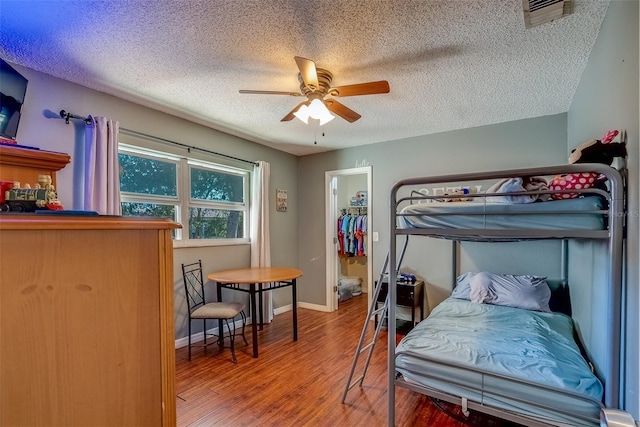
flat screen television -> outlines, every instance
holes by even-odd
[[[0,140],[3,138],[15,140],[21,115],[21,110],[25,97],[27,88],[28,80],[2,59],[0,59]]]

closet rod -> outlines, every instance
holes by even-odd
[[[166,143],[186,148],[188,152],[195,150],[234,160],[251,164],[258,165],[258,163],[253,161],[247,160],[217,152],[193,146],[188,145],[167,139],[124,128],[120,128],[121,133],[152,140],[163,143]],[[69,119],[77,119],[85,121],[85,123],[90,124],[92,123],[91,118],[77,115],[70,113],[64,110],[60,110],[60,116],[65,119],[66,123],[69,124]]]

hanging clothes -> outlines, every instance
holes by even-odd
[[[338,252],[340,256],[347,256],[351,257],[358,256],[366,256],[367,226],[367,215],[348,213],[344,209],[342,214],[338,219],[337,229],[338,233]]]
[[[356,237],[357,241],[357,256],[366,256],[365,249],[365,244],[364,237],[366,233],[366,215],[361,215],[357,217]]]
[[[346,254],[346,249],[348,246],[348,242],[346,242],[344,224],[345,226],[345,220],[348,215],[344,212],[338,219],[337,232],[338,230],[338,242],[339,246],[338,251],[341,256]],[[346,221],[348,224],[348,219]]]
[[[349,242],[349,246],[347,252],[350,257],[354,256],[356,252],[357,243],[356,238],[356,231],[357,217],[355,216],[349,215],[348,238]]]

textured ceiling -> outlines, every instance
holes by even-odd
[[[0,56],[7,60],[70,81],[298,155],[508,121],[567,112],[610,1],[575,1],[572,15],[528,30],[523,23],[522,0],[387,0],[160,0],[64,1],[0,0]],[[275,95],[251,95],[237,93],[241,89],[299,91],[295,56],[307,57],[334,74],[333,86],[381,80],[388,80],[391,93],[340,98],[340,102],[363,116],[352,124],[338,117],[324,126],[306,125],[296,119],[285,123],[279,120],[305,98]]]

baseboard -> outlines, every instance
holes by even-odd
[[[299,308],[311,309],[312,310],[325,312],[329,312],[326,306],[317,305],[303,302],[299,302],[298,305]],[[292,303],[278,308],[274,310],[274,315],[278,315],[292,310]]]
[[[287,305],[274,309],[274,316],[290,311],[292,311],[292,304],[288,304],[290,305]]]
[[[175,340],[175,349],[181,348],[187,346],[189,341],[187,336],[180,338]],[[191,335],[191,344],[204,340],[204,336],[203,332],[199,332]],[[236,320],[234,323],[234,328],[238,329],[242,329],[242,320]],[[218,327],[207,330],[207,334],[211,334],[216,335],[218,334]],[[247,326],[250,327],[251,323],[251,319],[249,316],[247,319]]]
[[[298,307],[323,312],[330,312],[330,310],[325,306],[302,302],[298,302]],[[287,312],[292,311],[292,303],[284,306],[274,309],[274,316]],[[175,347],[176,349],[188,346],[188,337],[183,337],[175,340]],[[203,340],[204,336],[202,332],[192,334],[191,339],[192,344]],[[234,322],[234,328],[242,328],[242,322],[240,319]],[[217,327],[207,330],[207,333],[217,335],[218,331]],[[251,317],[247,317],[247,326],[251,326]]]
[[[303,302],[298,302],[298,307],[317,311],[326,312],[331,312],[331,311],[328,306],[314,304]]]

